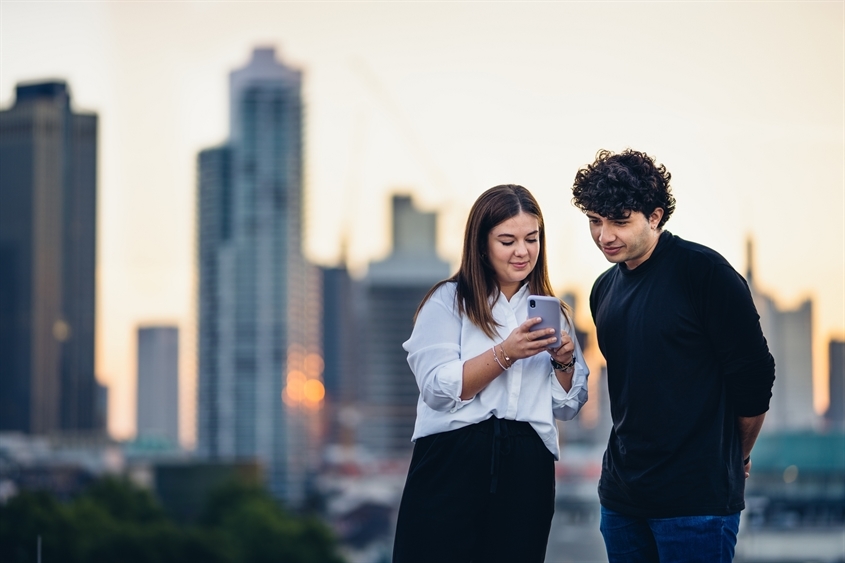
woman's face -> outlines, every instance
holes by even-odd
[[[537,217],[521,211],[518,215],[506,220],[492,228],[488,234],[488,257],[489,263],[493,269],[501,291],[510,299],[535,266],[540,251],[539,230],[539,221]]]

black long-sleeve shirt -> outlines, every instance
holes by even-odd
[[[589,297],[599,345],[606,360],[613,426],[604,458],[599,490],[600,502],[609,509],[633,516],[670,517],[693,515],[726,515],[743,510],[745,480],[737,416],[750,417],[767,412],[774,378],[774,362],[760,327],[759,318],[746,282],[721,255],[710,249],[663,231],[651,257],[632,271],[620,263],[599,276]]]

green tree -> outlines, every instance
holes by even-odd
[[[0,561],[11,563],[28,563],[37,561],[39,536],[41,540],[42,559],[49,561],[76,561],[73,517],[68,507],[60,503],[52,496],[43,492],[22,492],[0,507]]]
[[[84,493],[69,503],[63,504],[47,493],[22,493],[0,508],[0,560],[4,563],[28,563],[37,561],[37,537],[42,537],[42,560],[69,563],[107,562],[112,563],[162,563],[186,561],[185,554],[203,554],[202,561],[230,563],[230,559],[216,557],[214,550],[208,548],[214,543],[207,534],[179,529],[167,519],[151,494],[125,480],[106,479],[97,482]]]
[[[164,511],[153,495],[148,490],[135,486],[129,479],[109,477],[94,482],[80,500],[89,500],[107,511],[110,516],[117,521],[130,522],[141,524],[161,523],[168,520]]]
[[[79,563],[178,563],[192,561],[213,563],[343,563],[336,553],[337,543],[326,526],[314,518],[292,516],[262,488],[235,483],[224,486],[211,494],[199,526],[179,526],[169,519],[152,494],[124,479],[105,479],[94,483],[86,492],[69,503],[61,503],[47,493],[22,492],[0,508],[0,562],[5,563],[34,563],[37,559],[38,537],[42,538],[42,560],[46,562]]]
[[[337,543],[327,527],[315,518],[291,516],[265,489],[239,483],[230,483],[218,489],[211,495],[201,520],[203,526],[226,537],[233,547],[236,559],[239,563],[342,563],[342,559],[337,555]]]

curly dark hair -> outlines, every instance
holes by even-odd
[[[675,208],[676,201],[671,192],[670,181],[671,175],[662,164],[657,165],[652,157],[643,152],[627,149],[618,155],[603,149],[598,152],[595,161],[577,172],[572,189],[573,196],[572,203],[584,212],[591,212],[610,219],[620,219],[626,217],[629,212],[641,212],[648,217],[657,208],[661,208],[665,211],[658,227],[662,227],[668,220]]]

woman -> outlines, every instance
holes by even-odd
[[[554,329],[531,331],[540,318],[527,319],[529,294],[553,295],[547,272],[543,220],[538,204],[528,190],[518,185],[499,185],[484,192],[473,205],[467,223],[459,273],[433,287],[419,305],[411,338],[403,345],[420,390],[414,434],[414,451],[399,511],[392,562],[543,562],[554,508],[554,460],[560,457],[555,419],[572,419],[587,400],[587,369],[577,342],[568,335],[573,331],[565,310],[561,305],[561,345],[554,350],[546,347],[555,340]]]

